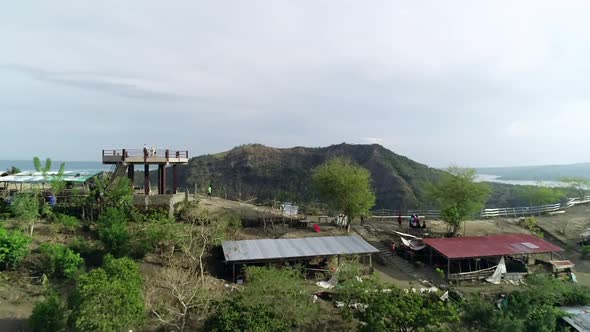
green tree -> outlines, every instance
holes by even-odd
[[[526,288],[508,294],[498,309],[495,302],[483,300],[480,296],[474,296],[464,303],[463,307],[462,324],[469,329],[476,329],[480,331],[533,332],[539,331],[544,332],[555,331],[557,319],[565,314],[558,309],[559,306],[581,306],[590,304],[590,292],[588,288],[546,276],[539,275],[528,278]]]
[[[444,324],[459,322],[458,310],[453,304],[441,301],[437,294],[423,294],[406,291],[391,285],[384,285],[374,278],[370,278],[362,281],[351,279],[342,283],[339,287],[337,297],[345,304],[341,310],[345,318],[355,317],[364,323],[359,330],[372,332],[389,331],[428,331],[438,327],[441,331]]]
[[[75,278],[83,272],[84,268],[84,259],[80,257],[80,253],[76,253],[72,250],[61,244],[41,244],[40,250],[44,257],[43,266],[44,271],[47,275],[59,278],[65,278],[70,279]]]
[[[587,192],[587,189],[590,185],[590,179],[585,178],[581,177],[565,177],[560,179],[561,182],[565,183],[571,188],[578,193],[578,197],[583,200],[584,200],[585,197]]]
[[[40,200],[36,192],[31,193],[21,193],[16,196],[13,201],[11,207],[11,211],[14,216],[19,219],[31,223],[35,223],[40,215]]]
[[[32,314],[29,320],[30,325],[32,330],[36,332],[57,332],[66,331],[67,323],[67,318],[69,311],[63,299],[56,293],[51,292],[43,301],[39,302],[34,306]]]
[[[10,175],[12,175],[17,174],[21,172],[21,169],[18,168],[14,166],[12,166],[5,171]]]
[[[0,268],[4,269],[9,268],[13,268],[17,266],[28,253],[28,246],[30,242],[30,238],[27,237],[19,231],[9,231],[0,226]]]
[[[301,273],[298,269],[290,268],[281,269],[251,266],[246,268],[246,277],[247,283],[242,292],[231,297],[220,305],[210,317],[206,324],[206,329],[212,331],[288,331],[294,326],[303,326],[309,323],[321,313],[321,308],[310,303],[310,293],[305,287]]]
[[[57,197],[57,194],[61,192],[65,187],[64,175],[65,169],[65,163],[61,163],[58,171],[53,174],[50,174],[52,166],[52,162],[50,158],[47,158],[44,166],[42,165],[39,157],[35,156],[33,159],[33,163],[36,171],[41,173],[43,177],[45,182],[49,183],[51,187],[52,196]]]
[[[128,253],[129,247],[130,235],[127,226],[127,216],[125,212],[120,209],[109,207],[99,217],[97,224],[99,238],[105,246],[108,252],[118,257],[126,255]]]
[[[429,195],[437,204],[441,211],[441,217],[447,224],[447,230],[449,235],[454,236],[464,221],[481,210],[490,194],[490,189],[487,184],[475,182],[476,173],[474,169],[464,169],[456,167],[451,167],[442,176],[441,181],[435,184],[431,184],[427,189]]]
[[[541,182],[536,186],[526,186],[522,188],[520,194],[523,199],[528,202],[529,206],[533,206],[544,205],[548,204],[559,203],[565,195],[562,189],[545,186]]]
[[[348,216],[348,229],[352,220],[362,214],[367,212],[374,206],[376,198],[371,185],[371,176],[368,170],[355,164],[351,161],[340,158],[334,158],[316,168],[313,172],[312,178],[315,186],[324,201],[334,209],[342,212]]]
[[[143,282],[136,264],[131,260],[127,258],[116,259],[111,256],[106,256],[103,268],[98,268],[80,277],[75,293],[72,299],[72,313],[70,317],[70,323],[75,330],[86,331],[117,331],[140,328],[143,324],[146,318],[142,288]]]

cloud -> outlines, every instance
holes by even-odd
[[[0,69],[11,70],[27,75],[32,78],[39,81],[67,86],[88,90],[100,92],[122,97],[166,101],[176,101],[188,98],[188,96],[183,96],[167,91],[156,82],[150,80],[142,79],[136,76],[126,76],[88,72],[62,71],[50,71],[36,67],[20,65],[0,65]]]

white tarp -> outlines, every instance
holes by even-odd
[[[494,272],[491,277],[487,278],[486,281],[487,281],[494,284],[500,284],[501,282],[502,277],[507,271],[505,263],[504,257],[502,257]]]
[[[405,246],[413,250],[417,251],[422,249],[426,247],[425,246],[424,244],[414,240],[406,240],[405,238],[401,237],[402,242],[404,245]]]

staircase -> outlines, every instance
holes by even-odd
[[[119,164],[115,164],[117,165],[113,168],[115,169],[110,172],[109,179],[109,183],[106,189],[107,191],[111,189],[117,183],[120,178],[125,176],[127,169],[127,165]]]
[[[389,247],[372,234],[370,232],[367,228],[359,225],[354,225],[352,228],[366,241],[380,251],[378,254],[383,260],[387,265],[391,265],[397,268],[404,273],[414,278],[421,278],[417,272],[411,263],[404,259],[393,253],[390,247]]]

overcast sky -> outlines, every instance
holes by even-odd
[[[277,147],[320,146],[342,143],[379,143],[396,152],[432,166],[462,165],[475,166],[558,164],[590,161],[588,146],[590,142],[590,1],[341,1],[249,1],[18,1],[5,2],[0,11],[0,138],[2,145],[1,159],[30,159],[33,154],[68,160],[100,160],[100,149],[149,146],[189,149],[192,155],[220,152],[241,144],[258,143]]]

